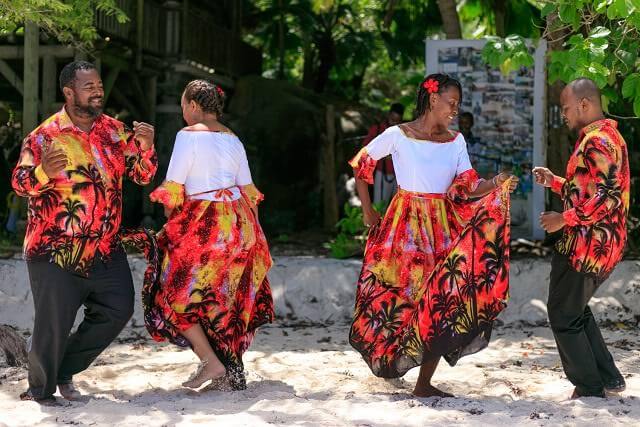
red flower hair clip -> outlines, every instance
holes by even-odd
[[[217,92],[220,97],[223,97],[224,96],[224,92],[219,86],[215,86]]]
[[[434,79],[430,79],[426,81],[423,84],[424,89],[426,89],[429,94],[436,93],[438,92],[439,88],[439,82]]]

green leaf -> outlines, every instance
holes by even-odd
[[[635,117],[640,117],[640,96],[636,96],[633,104],[634,114],[637,116]]]
[[[556,10],[556,5],[552,3],[546,3],[543,7],[541,11],[541,18],[545,18],[550,14]]]
[[[566,44],[575,46],[576,45],[582,44],[584,41],[582,34],[574,34],[567,40]]]
[[[595,9],[595,11],[598,13],[602,13],[606,11],[607,6],[610,4],[612,0],[601,0],[596,4]]]
[[[607,10],[607,17],[612,20],[618,18],[625,18],[629,16],[634,9],[633,5],[627,3],[627,0],[613,0],[613,1]]]
[[[598,74],[599,76],[608,77],[610,73],[610,70],[599,63],[592,62],[589,67],[589,71],[595,74]]]
[[[628,76],[625,79],[622,86],[622,94],[624,98],[631,98],[636,96],[637,91],[640,81],[640,73],[633,73]]]
[[[611,33],[611,31],[607,28],[600,26],[598,26],[593,29],[590,33],[589,37],[595,39],[608,37]]]
[[[573,4],[561,4],[558,10],[558,15],[561,21],[565,23],[570,24],[574,26],[578,25],[579,21],[578,11]]]
[[[625,50],[620,49],[615,52],[617,56],[620,60],[627,68],[628,69],[633,68],[634,65],[637,58],[637,53],[635,53],[629,52]]]

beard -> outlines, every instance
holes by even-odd
[[[103,106],[97,107],[91,106],[91,101],[98,99],[103,99],[101,98],[89,98],[86,104],[80,104],[76,98],[73,105],[74,110],[77,115],[86,117],[97,118],[101,114],[103,110]]]

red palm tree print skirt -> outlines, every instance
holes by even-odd
[[[162,232],[155,238],[148,231],[128,232],[123,241],[144,251],[149,262],[142,294],[146,328],[156,341],[169,341],[183,347],[191,345],[180,333],[197,323],[203,328],[214,351],[226,367],[235,388],[243,389],[244,383],[242,356],[249,346],[258,327],[274,320],[274,311],[270,286],[266,275],[272,263],[265,237],[247,201],[243,198],[235,201],[215,202],[200,200],[187,200],[169,219]]]
[[[392,201],[382,222],[370,231],[366,247],[362,271],[358,282],[354,318],[350,333],[350,343],[363,357],[376,376],[388,378],[398,377],[427,360],[443,356],[453,366],[460,357],[479,351],[488,345],[493,322],[504,307],[508,296],[510,223],[508,183],[476,201],[460,200],[451,189],[448,196],[399,191]],[[474,174],[469,174],[453,186],[469,186]]]

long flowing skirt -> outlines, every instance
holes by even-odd
[[[475,202],[466,202],[462,207],[444,195],[417,193],[400,190],[391,203],[380,225],[370,231],[366,247],[362,271],[358,281],[354,319],[350,333],[350,343],[363,357],[375,375],[388,378],[398,377],[427,360],[443,356],[453,366],[460,357],[479,351],[488,345],[494,320],[505,306],[508,296],[509,242],[510,238],[508,185],[505,185]]]
[[[245,199],[233,201],[217,202],[199,200],[187,200],[179,211],[175,211],[155,240],[148,232],[131,233],[124,240],[144,251],[149,262],[142,294],[146,327],[153,338],[158,341],[168,340],[180,346],[190,345],[180,332],[198,324],[203,328],[214,351],[226,367],[235,388],[241,389],[245,387],[242,356],[249,346],[258,327],[274,320],[274,311],[270,286],[266,275],[272,263],[264,233]]]

